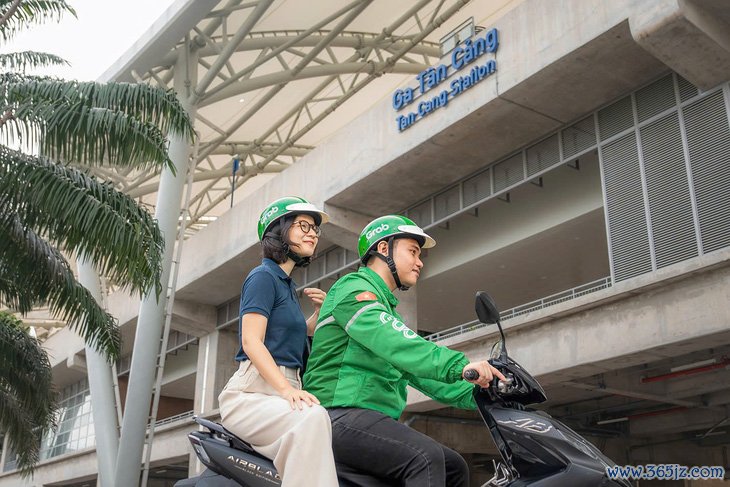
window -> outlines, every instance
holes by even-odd
[[[63,454],[86,449],[95,446],[95,437],[90,394],[87,379],[83,380],[66,387],[61,393],[57,430],[45,438],[41,447],[40,456],[41,460],[52,458]]]

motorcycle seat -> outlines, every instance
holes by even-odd
[[[195,416],[197,417],[193,418],[195,422],[212,431],[228,438],[231,442],[233,447],[237,449],[253,453],[259,455],[249,443],[239,438],[239,437],[219,423]]]

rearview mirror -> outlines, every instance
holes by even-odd
[[[507,359],[507,353],[505,336],[500,321],[500,314],[493,300],[486,292],[480,291],[476,292],[475,306],[475,310],[480,322],[487,324],[497,324],[500,334],[501,340],[493,347],[491,355],[493,359],[498,358],[503,361]]]
[[[475,310],[480,322],[487,324],[494,324],[498,322],[500,318],[499,312],[492,298],[485,292],[479,291],[476,295]]]

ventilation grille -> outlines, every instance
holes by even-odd
[[[621,281],[725,247],[730,247],[730,131],[727,102],[722,91],[727,85],[702,93],[688,81],[673,73],[633,93],[514,155],[490,166],[408,210],[407,214],[419,224],[428,227],[436,220],[442,221],[521,183],[535,178],[535,174],[574,160],[587,151],[599,148],[606,201],[606,212],[613,279]]]
[[[329,251],[325,254],[326,266],[326,272],[330,273],[344,266],[346,262],[345,259],[345,249],[340,247],[336,247]]]
[[[679,123],[678,115],[676,112],[640,129],[650,215],[657,267],[662,267],[697,256],[698,252],[692,207]]]
[[[493,167],[494,175],[494,187],[496,193],[508,187],[521,181],[524,177],[524,173],[522,153],[519,153],[497,164]]]
[[[730,129],[728,125],[727,113],[721,91],[688,106],[684,110],[689,153],[700,226],[703,252],[709,252],[730,245]]]
[[[564,158],[567,159],[596,145],[595,125],[593,116],[589,116],[573,125],[562,131],[562,138]]]
[[[434,206],[435,220],[437,221],[443,219],[459,210],[460,208],[459,186],[455,186],[439,194],[434,197]]]
[[[613,136],[618,134],[625,130],[631,128],[634,124],[631,101],[631,97],[628,96],[599,111],[598,114],[600,134],[601,140],[606,140]]]
[[[558,138],[556,134],[527,149],[527,171],[528,175],[533,175],[554,165],[560,162],[560,155],[559,151]]]
[[[678,83],[680,98],[681,102],[685,102],[698,95],[698,88],[688,81],[681,76],[677,75],[677,79]]]
[[[491,180],[489,171],[485,171],[467,180],[463,184],[463,194],[464,206],[468,206],[487,197],[491,194]]]
[[[320,278],[325,274],[326,264],[326,259],[313,259],[309,266],[307,266],[307,279],[311,280],[315,280]]]
[[[615,281],[621,281],[651,271],[652,267],[644,205],[638,154],[636,143],[635,134],[631,133],[603,147],[602,151],[609,231],[611,242],[611,250]]]
[[[642,122],[671,108],[676,106],[676,100],[672,75],[671,74],[636,92],[636,101],[638,120]]]
[[[423,203],[413,208],[408,210],[407,216],[420,226],[427,226],[432,223],[431,202],[431,198]]]

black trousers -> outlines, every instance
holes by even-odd
[[[334,458],[337,463],[384,479],[396,479],[395,485],[410,487],[469,487],[469,471],[465,460],[456,452],[440,444],[431,438],[381,413],[372,410],[353,408],[334,408],[329,410],[332,426]]]

